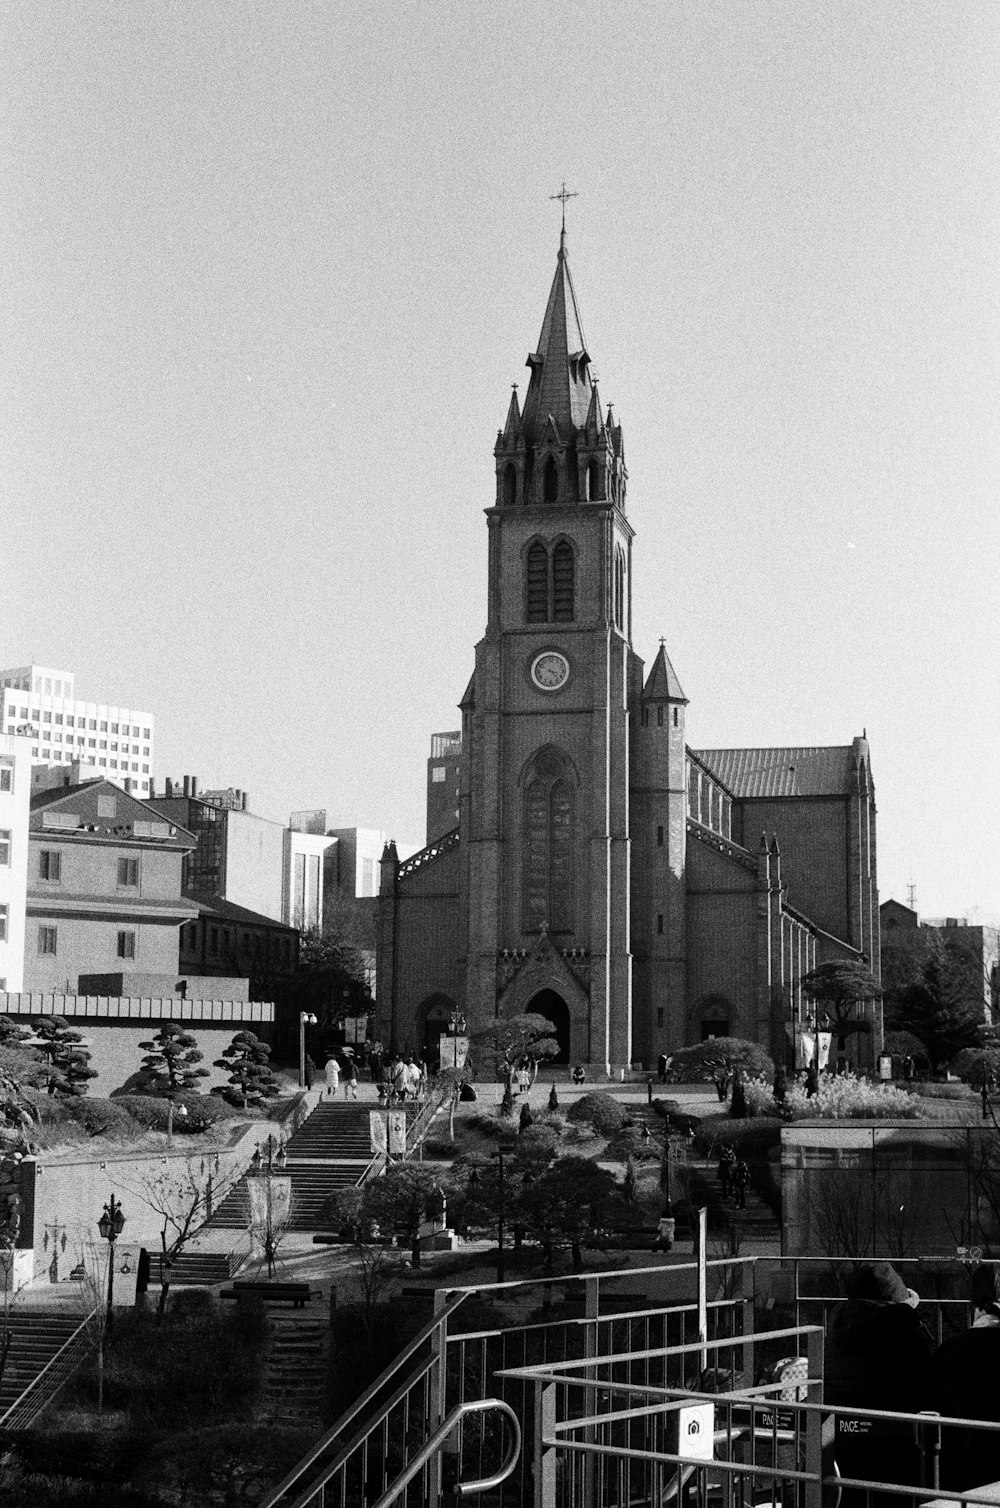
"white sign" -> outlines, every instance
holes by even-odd
[[[390,1111],[387,1116],[388,1124],[388,1149],[391,1154],[405,1155],[406,1149],[406,1113],[401,1111]]]
[[[714,1459],[715,1406],[710,1403],[701,1403],[682,1407],[678,1411],[678,1455],[688,1460],[707,1461]]]
[[[385,1117],[378,1111],[369,1111],[371,1152],[377,1154],[386,1155],[388,1149],[387,1144],[387,1131]]]
[[[346,1041],[350,1044],[362,1044],[366,1041],[367,1035],[368,1019],[366,1015],[359,1017],[346,1017],[343,1023]]]
[[[453,1068],[464,1068],[467,1062],[470,1040],[468,1036],[456,1035],[444,1035],[440,1040],[440,1069]]]

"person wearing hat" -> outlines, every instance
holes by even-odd
[[[973,1317],[972,1328],[945,1341],[934,1354],[931,1362],[933,1378],[932,1407],[942,1414],[1000,1423],[1000,1266],[986,1262],[972,1271],[970,1299]],[[1000,1433],[945,1426],[942,1432],[941,1485],[945,1490],[964,1491],[1000,1480]]]
[[[917,1412],[930,1406],[932,1341],[917,1315],[919,1295],[907,1287],[890,1263],[879,1261],[859,1264],[847,1281],[847,1299],[834,1310],[828,1323],[824,1359],[824,1403],[866,1409]],[[889,1427],[867,1436],[838,1430],[834,1453],[842,1476],[907,1485],[919,1482],[919,1458],[911,1430],[904,1426],[898,1432]],[[844,1489],[843,1508],[868,1499],[866,1492]],[[871,1508],[881,1501],[899,1508],[900,1498],[871,1494]]]

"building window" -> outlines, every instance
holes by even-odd
[[[112,723],[110,729],[111,733],[117,735],[119,732],[119,723]],[[101,727],[102,731],[108,731],[108,725],[106,722],[102,722]]]
[[[663,727],[663,707],[658,705],[657,712],[657,727]]]
[[[137,887],[139,883],[139,860],[135,858],[118,858],[118,887]]]
[[[570,762],[555,748],[546,745],[534,758],[525,779],[522,812],[523,837],[522,898],[522,923],[524,931],[537,932],[546,923],[550,932],[572,932],[574,920],[573,858],[575,843],[575,776]]]
[[[65,722],[66,726],[71,727],[75,726],[75,720],[73,715],[66,715]]]
[[[662,825],[657,826],[657,846],[662,848],[664,841],[664,829]]]
[[[661,1007],[657,1007],[657,1024],[658,1028],[662,1029],[664,1025],[664,1009]]]
[[[52,712],[47,710],[43,712],[42,721],[45,723],[52,723]]]
[[[55,883],[61,882],[61,853],[57,851],[42,850],[39,855],[39,879]]]
[[[574,556],[572,546],[564,541],[560,541],[554,548],[552,559],[553,599],[553,620],[557,622],[572,622],[574,618]]]
[[[112,752],[118,753],[118,743],[113,741],[110,745]],[[102,748],[107,745],[102,744]]]
[[[679,709],[675,706],[672,710],[672,715],[673,727],[676,728],[679,726]]]
[[[143,746],[142,753],[144,757],[148,757],[150,752],[148,746]]]
[[[657,931],[658,935],[662,935],[664,930],[664,918],[662,913],[657,913]]]
[[[97,813],[99,817],[106,818],[114,818],[117,813],[117,806],[116,797],[112,795],[99,795],[97,799]]]
[[[11,861],[11,830],[0,830],[0,866],[9,866]]]
[[[145,730],[144,728],[142,734],[143,738],[148,739],[150,736],[150,731],[147,727]]]
[[[63,714],[55,714],[54,721],[56,725],[63,725]]]
[[[536,541],[528,551],[526,567],[526,622],[531,623],[543,623],[547,621],[548,598],[548,555],[544,546]]]
[[[96,749],[96,740],[92,738],[88,738],[87,743],[88,747]]]
[[[144,763],[142,767],[142,774],[149,774],[149,764]],[[147,788],[149,782],[143,782],[143,789]]]
[[[107,740],[99,740],[98,747],[103,750],[107,750]]]
[[[135,958],[135,941],[136,935],[134,931],[119,931],[117,935],[117,956],[122,959],[127,959],[131,960]]]
[[[133,726],[132,731],[132,736],[137,738],[139,735],[139,731],[140,731],[138,726]]]
[[[0,766],[0,792],[11,792],[13,788],[13,769],[9,766]]]
[[[39,955],[57,955],[57,928],[49,926],[41,925],[38,929],[37,951]]]
[[[32,711],[31,715],[32,721],[36,722],[40,722],[40,714],[37,709]]]
[[[446,779],[447,770],[445,766],[434,766],[432,769],[432,783],[443,783]]]
[[[8,936],[8,924],[9,908],[7,904],[2,904],[0,907],[0,941],[6,941]]]

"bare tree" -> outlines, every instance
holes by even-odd
[[[157,1325],[162,1323],[168,1298],[172,1265],[192,1237],[211,1215],[213,1204],[224,1198],[239,1176],[231,1172],[221,1178],[213,1177],[212,1159],[187,1156],[180,1171],[168,1166],[150,1181],[132,1185],[121,1181],[118,1186],[139,1199],[159,1217],[161,1224],[159,1266],[160,1293],[157,1309]]]

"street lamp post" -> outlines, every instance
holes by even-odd
[[[317,1018],[314,1013],[301,1011],[299,1015],[300,1028],[299,1035],[299,1088],[306,1087],[305,1061],[306,1057],[306,1025],[317,1025]]]
[[[497,1283],[503,1283],[505,1274],[505,1257],[504,1240],[505,1212],[504,1155],[512,1150],[509,1146],[505,1147],[504,1143],[500,1140],[496,1151],[491,1155],[498,1160],[498,1214],[497,1218],[498,1240],[497,1267]]]
[[[280,1172],[285,1168],[286,1156],[283,1145],[279,1143],[273,1134],[269,1135],[264,1145],[266,1149],[266,1163],[262,1157],[259,1143],[251,1159],[253,1174],[266,1177],[265,1194],[265,1226],[263,1238],[265,1258],[269,1277],[274,1276],[276,1247],[274,1231],[272,1199],[273,1193],[272,1175],[274,1167]]]
[[[107,1309],[107,1329],[111,1330],[113,1323],[114,1245],[123,1228],[125,1220],[120,1203],[112,1193],[109,1202],[105,1205],[102,1216],[98,1222],[99,1233],[109,1244],[108,1290]]]

